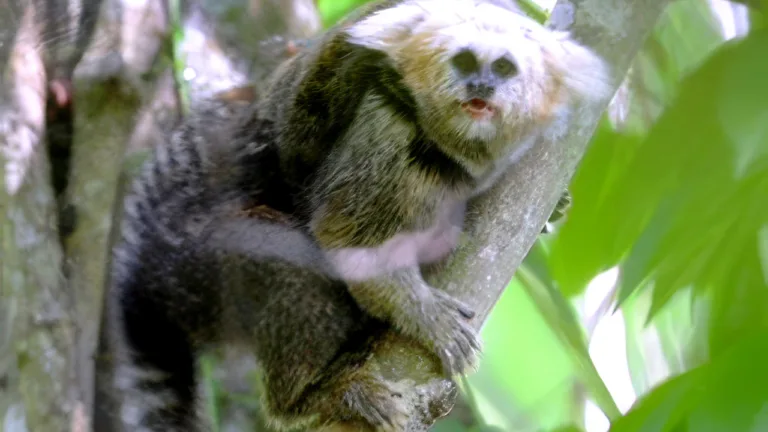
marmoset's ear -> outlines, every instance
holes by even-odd
[[[427,11],[416,2],[406,2],[399,5],[378,11],[351,26],[344,31],[349,35],[348,41],[357,45],[384,52],[389,54],[404,42],[411,35],[413,28],[425,19]]]
[[[590,49],[577,42],[566,32],[558,32],[555,36],[558,43],[545,49],[548,64],[555,69],[557,74],[561,77],[569,96],[573,98],[589,99],[594,100],[608,97],[612,89],[610,71],[609,67],[604,60]]]

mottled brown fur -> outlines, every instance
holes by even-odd
[[[271,143],[272,127],[241,104],[213,102],[200,108],[151,157],[126,200],[122,237],[115,249],[109,305],[110,346],[115,359],[115,393],[119,431],[206,431],[204,422],[196,416],[196,358],[210,346],[235,343],[252,351],[264,373],[264,410],[276,427],[289,429],[299,426],[313,428],[331,424],[351,424],[366,430],[397,431],[407,419],[407,408],[399,397],[400,388],[360,369],[387,326],[364,313],[350,296],[344,283],[336,278],[312,239],[297,224],[294,210],[283,199],[291,193],[281,180]]]

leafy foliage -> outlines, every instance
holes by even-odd
[[[593,276],[617,264],[621,270],[616,301],[621,306],[649,290],[651,298],[645,321],[651,325],[666,307],[679,308],[669,301],[687,290],[692,290],[689,307],[706,308],[706,313],[690,322],[699,333],[705,332],[707,350],[687,363],[705,362],[653,390],[626,416],[614,424],[610,431],[761,430],[754,417],[768,400],[761,372],[755,370],[765,356],[763,341],[752,333],[766,330],[768,280],[765,276],[765,234],[768,223],[768,136],[766,130],[768,58],[762,53],[768,41],[768,32],[756,28],[744,39],[719,45],[713,53],[706,53],[715,45],[714,33],[699,24],[707,18],[700,14],[685,18],[693,26],[682,31],[700,34],[687,57],[680,50],[680,40],[669,39],[669,28],[659,32],[649,41],[646,55],[653,53],[656,69],[644,78],[659,76],[667,82],[657,94],[671,101],[646,133],[614,130],[604,125],[597,134],[572,185],[574,208],[560,234],[553,242],[550,262],[554,278],[565,293],[574,296],[582,293]],[[698,6],[677,1],[678,12]],[[669,17],[664,25],[677,22]],[[679,86],[669,79],[679,78]]]
[[[745,367],[745,365],[761,365],[768,361],[768,332],[758,331],[745,336],[714,360],[669,380],[642,399],[630,413],[619,420],[611,427],[610,432],[625,432],[744,431],[763,431],[768,427],[768,412],[765,408],[768,403],[768,371],[762,367]]]
[[[755,371],[764,361],[764,341],[759,337],[766,328],[768,301],[768,157],[767,121],[768,103],[768,57],[764,55],[768,33],[756,27],[745,39],[725,43],[711,9],[703,2],[683,1],[674,3],[635,63],[630,118],[620,129],[603,121],[570,187],[575,201],[568,220],[551,241],[540,240],[519,270],[509,289],[523,288],[570,359],[571,380],[581,384],[609,417],[615,419],[611,431],[762,430],[766,422],[763,410],[768,397],[762,372]],[[604,385],[591,381],[593,367],[586,350],[584,336],[569,304],[557,298],[560,292],[576,300],[598,274],[615,266],[620,269],[615,301],[637,339],[650,325],[658,339],[659,351],[677,377],[655,388],[647,378],[649,357],[641,344],[635,344],[635,383],[646,396],[625,416],[618,419],[603,393]],[[501,302],[494,314],[512,314]],[[495,331],[491,321],[484,334]]]
[[[662,308],[673,294],[691,285],[699,292],[711,292],[720,303],[732,300],[734,296],[756,296],[766,288],[760,264],[760,233],[768,221],[768,206],[763,198],[768,196],[768,128],[764,119],[768,88],[762,82],[768,71],[768,59],[760,54],[768,32],[754,32],[743,40],[725,45],[683,83],[679,96],[639,144],[628,143],[632,139],[612,131],[600,131],[572,188],[576,201],[570,220],[553,246],[552,260],[554,276],[571,294],[584,286],[584,282],[607,267],[623,263],[618,302],[624,301],[649,278],[653,279],[653,302],[649,319]],[[598,194],[587,195],[596,183],[600,170],[607,178]],[[748,286],[745,292],[737,294],[739,286]],[[622,152],[633,154],[627,162]],[[584,237],[591,234],[591,242]]]

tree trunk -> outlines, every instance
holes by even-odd
[[[25,12],[9,54],[4,56],[8,60],[2,72],[4,76],[0,88],[0,150],[3,184],[0,196],[2,211],[2,253],[0,277],[0,322],[2,326],[0,337],[0,411],[7,431],[63,431],[68,429],[73,406],[72,401],[73,382],[72,378],[74,325],[71,314],[72,299],[61,273],[63,258],[57,231],[57,206],[50,180],[50,168],[45,147],[45,109],[46,77],[44,65],[37,47],[41,41],[34,30],[33,15],[28,7]],[[15,14],[23,9],[11,7]]]

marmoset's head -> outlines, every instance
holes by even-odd
[[[574,41],[565,33],[550,30],[514,10],[481,0],[406,0],[392,7],[378,11],[345,29],[351,43],[383,52],[389,57],[416,101],[421,128],[445,151],[470,163],[481,163],[501,157],[537,127],[546,125],[576,97],[601,98],[609,91],[606,66],[600,58]]]

